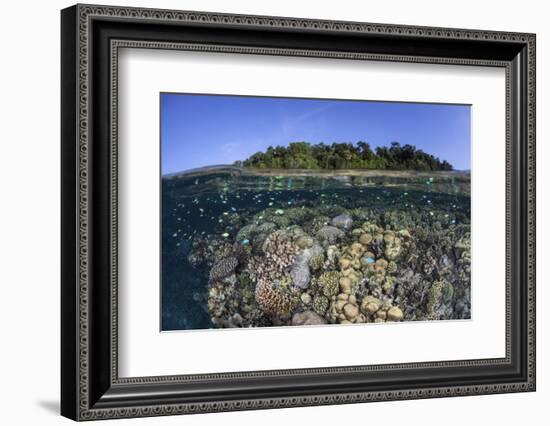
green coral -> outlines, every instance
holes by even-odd
[[[340,273],[337,271],[330,271],[324,273],[320,275],[318,279],[318,283],[322,289],[323,294],[328,297],[334,296],[338,294]]]
[[[454,294],[454,288],[452,284],[447,281],[445,281],[442,286],[442,293],[443,299],[445,303],[449,303],[452,299]]]
[[[439,281],[435,281],[432,285],[427,294],[426,312],[429,317],[433,317],[436,309],[441,299],[443,286],[443,282]]]
[[[284,216],[275,216],[271,218],[271,221],[276,224],[279,228],[284,228],[288,227],[290,223],[290,219],[288,217]]]
[[[328,298],[322,295],[319,294],[314,297],[312,306],[314,311],[319,314],[319,315],[324,316],[327,310],[329,305],[329,301]]]
[[[286,274],[285,274],[280,278],[279,283],[279,285],[284,288],[288,288],[292,282],[290,275]]]
[[[301,223],[312,218],[314,216],[314,212],[311,209],[303,207],[305,208],[291,208],[287,210],[286,211],[286,216],[294,223]]]
[[[312,270],[315,271],[321,269],[325,261],[325,257],[323,253],[320,253],[322,254],[312,256],[309,261],[309,265]]]
[[[391,294],[391,293],[393,290],[393,284],[394,286],[393,278],[388,276],[387,276],[382,286],[382,290],[387,294]]]

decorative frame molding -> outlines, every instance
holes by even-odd
[[[531,34],[301,19],[82,5],[77,5],[62,11],[62,221],[62,414],[76,420],[83,420],[314,405],[527,391],[535,391],[535,36]],[[343,59],[492,66],[506,68],[506,159],[507,231],[506,290],[506,358],[443,362],[212,374],[204,375],[119,378],[117,364],[118,329],[117,324],[117,91],[118,49],[124,47],[208,51],[249,54],[308,56]],[[311,32],[329,37],[348,35],[349,49],[334,39],[335,49],[246,45],[247,30],[285,35],[282,45]],[[337,392],[323,392],[321,383],[311,393],[289,389],[287,394],[267,390],[270,379],[299,377],[328,383],[331,377],[350,377],[350,385]],[[466,385],[446,383],[445,374],[454,370],[469,371],[475,368],[506,370],[508,380],[479,380]],[[438,385],[412,388],[399,383],[398,375],[411,370],[428,371],[441,381]],[[371,383],[362,387],[351,381],[351,375],[363,374],[366,380],[378,372],[396,374],[395,388],[378,389]],[[212,388],[233,379],[247,380],[264,391],[232,395],[214,392]],[[235,34],[238,44],[214,44],[203,35],[204,28],[221,28]],[[397,41],[408,46],[420,45],[417,56],[388,50],[387,43]],[[451,46],[464,55],[446,56],[425,53],[436,52],[439,45]],[[175,27],[189,30],[188,41],[177,40],[168,29]],[[353,50],[355,38],[375,41],[364,51]],[[140,31],[158,34],[159,41],[138,38]],[[164,390],[183,389],[179,398],[168,398]],[[139,24],[143,30],[129,31],[123,26],[129,23]],[[514,252],[520,258],[516,264],[510,260]],[[188,387],[196,388],[195,394],[189,392]]]

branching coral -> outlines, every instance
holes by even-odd
[[[266,256],[256,256],[251,258],[248,264],[248,269],[250,277],[256,283],[255,296],[256,303],[265,312],[274,315],[283,316],[287,316],[290,312],[292,304],[292,299],[288,293],[288,289],[282,284],[289,281],[288,268],[294,263],[297,253],[297,247],[286,236],[283,232],[277,231],[269,235],[263,245],[263,250]]]

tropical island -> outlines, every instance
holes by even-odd
[[[257,152],[244,161],[237,161],[233,165],[250,169],[291,169],[314,170],[333,170],[356,169],[383,170],[447,171],[453,171],[453,166],[448,162],[440,159],[409,144],[402,145],[398,142],[392,142],[389,147],[378,147],[373,151],[368,143],[360,141],[355,144],[351,143],[333,143],[329,145],[324,143],[313,144],[303,141],[301,142],[293,142],[286,146],[268,147],[265,152]]]

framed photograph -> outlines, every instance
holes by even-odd
[[[61,412],[73,420],[86,420],[529,391],[535,391],[535,35],[502,32],[84,5],[76,5],[61,11],[62,87],[62,371]]]

